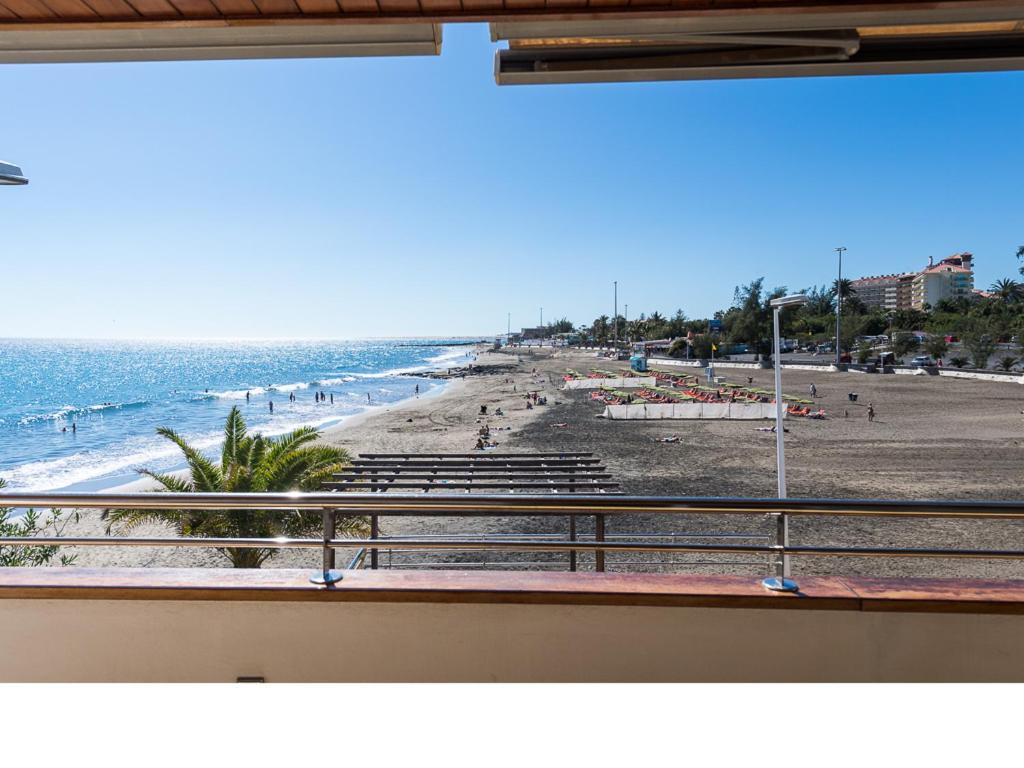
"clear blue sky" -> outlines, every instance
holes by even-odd
[[[185,337],[342,337],[492,333],[503,330],[508,310],[516,327],[566,315],[578,323],[611,311],[613,279],[631,313],[681,309],[697,318],[729,305],[735,285],[764,274],[767,283],[796,289],[835,278],[834,246],[846,245],[848,276],[907,270],[962,249],[976,254],[978,285],[1018,274],[1013,252],[1024,240],[1024,73],[608,85],[496,87],[486,26],[449,26],[440,58],[0,66],[0,93],[6,112],[0,131],[0,157],[21,164],[32,183],[26,188],[0,188],[0,260],[3,266],[0,336]]]

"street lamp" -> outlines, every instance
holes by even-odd
[[[787,307],[800,306],[808,302],[808,297],[804,293],[777,298],[770,301],[773,312],[773,341],[774,375],[776,413],[775,417],[777,457],[778,499],[787,499],[785,472],[783,411],[784,405],[781,378],[780,325],[780,312]],[[762,584],[770,590],[790,592],[799,590],[796,583],[789,578],[791,571],[790,557],[784,554],[778,559],[776,576],[765,579]],[[785,512],[780,511],[777,518],[776,542],[783,547],[788,546],[788,518]]]
[[[838,255],[838,269],[837,292],[835,350],[835,363],[837,367],[841,362],[840,333],[842,294],[842,254],[848,248],[842,247],[838,247],[834,249]]]
[[[23,185],[28,184],[28,179],[24,176],[20,167],[10,163],[0,161],[0,185]]]
[[[613,281],[614,302],[613,319],[614,324],[613,329],[613,346],[617,351],[618,345],[618,324],[617,320],[618,316],[617,307],[617,281]]]

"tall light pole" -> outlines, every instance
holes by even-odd
[[[842,247],[838,247],[834,249],[838,255],[838,273],[837,286],[836,309],[835,355],[835,364],[840,366],[841,360],[840,333],[841,319],[842,293],[842,254],[848,248]]]
[[[613,347],[617,350],[618,326],[617,319],[618,315],[617,310],[617,281],[613,281],[614,299],[613,322]]]
[[[770,300],[770,305],[773,309],[773,351],[775,398],[776,409],[775,422],[777,458],[778,499],[787,499],[784,447],[784,404],[781,377],[780,338],[780,313],[783,308],[806,304],[809,298],[801,293]],[[763,580],[763,586],[774,591],[797,591],[797,584],[790,579],[791,571],[790,556],[781,554],[777,562],[775,576]],[[777,518],[776,544],[788,547],[788,517],[785,512],[779,512]]]
[[[511,342],[511,314],[510,311],[507,315],[507,332],[506,343],[508,346]]]
[[[629,346],[630,340],[630,334],[628,322],[628,303],[626,303],[624,311],[624,335],[627,347]]]
[[[0,161],[0,185],[24,185],[28,184],[28,179],[24,176],[20,167],[11,163]]]

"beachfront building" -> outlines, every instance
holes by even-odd
[[[933,306],[942,299],[970,298],[973,290],[972,253],[964,252],[946,258],[936,263],[930,257],[928,266],[918,272],[902,273],[864,277],[851,281],[851,286],[859,299],[870,309],[881,309],[889,311],[911,309],[923,309],[925,305]]]
[[[869,308],[878,308],[886,310],[895,310],[909,308],[911,304],[911,289],[915,273],[900,273],[887,275],[864,277],[851,281],[851,287],[863,304]]]
[[[962,253],[944,259],[937,264],[931,263],[913,278],[911,304],[914,309],[923,309],[927,306],[933,307],[943,299],[971,298],[973,291],[973,280],[972,257],[971,253]]]

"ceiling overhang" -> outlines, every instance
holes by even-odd
[[[502,21],[491,24],[492,40],[509,42],[509,48],[496,53],[495,76],[499,84],[615,82],[917,73],[1024,69],[1024,7],[964,3],[954,7],[911,8],[907,6],[822,8],[815,12],[688,15],[674,18],[543,22]]]
[[[850,1],[846,0],[0,0],[0,63],[360,56],[437,55],[441,48],[441,25],[456,22],[491,22],[492,38],[510,45],[496,54],[496,80],[502,84],[587,82],[1024,69],[1024,7],[1021,0]]]
[[[40,25],[31,29],[0,26],[0,63],[103,62],[334,57],[438,55],[442,42],[441,25],[420,23],[359,25],[273,24],[234,24],[211,22],[204,24],[178,26],[166,24],[61,25]]]

